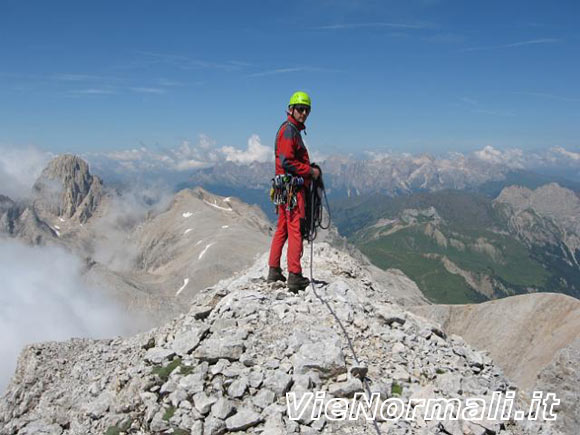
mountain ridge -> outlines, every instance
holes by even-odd
[[[466,345],[460,337],[446,335],[436,324],[402,309],[391,301],[389,289],[376,284],[359,262],[325,243],[314,246],[314,271],[321,282],[315,294],[310,288],[296,297],[277,285],[264,282],[266,253],[245,271],[201,292],[187,313],[160,327],[133,337],[99,341],[81,340],[27,346],[21,355],[17,372],[0,406],[1,433],[100,433],[117,430],[135,433],[169,432],[216,434],[234,431],[274,435],[292,433],[367,434],[374,430],[363,421],[349,422],[317,421],[305,416],[295,421],[288,419],[285,392],[300,394],[322,390],[335,397],[350,397],[364,388],[357,372],[371,381],[371,390],[384,398],[449,397],[476,395],[489,399],[491,391],[505,391],[513,387],[490,358]],[[378,422],[381,430],[390,433],[438,433],[557,434],[561,431],[552,422],[486,421],[481,425],[465,420],[427,421],[420,418],[409,421]],[[349,335],[360,362],[352,354],[343,332]],[[518,395],[517,408],[525,407],[524,398]]]

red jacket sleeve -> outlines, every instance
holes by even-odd
[[[297,155],[300,147],[303,147],[300,135],[293,127],[286,125],[280,134],[278,142],[278,156],[281,164],[284,170],[292,174],[304,177],[311,177],[311,168],[308,161],[301,161]]]

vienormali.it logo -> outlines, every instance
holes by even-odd
[[[497,421],[522,420],[537,420],[554,421],[557,417],[553,408],[561,403],[554,393],[545,393],[534,390],[527,414],[522,410],[514,410],[515,391],[508,391],[504,394],[497,391],[486,397],[446,398],[410,399],[406,402],[399,398],[389,398],[381,401],[379,393],[374,393],[369,397],[363,393],[356,393],[352,399],[331,397],[327,399],[325,391],[296,393],[292,392],[286,394],[288,415],[291,420],[300,420],[304,419],[317,420],[324,418],[329,421],[351,421],[360,419],[384,421],[407,420],[415,420],[419,414],[425,420],[433,420],[442,421],[459,419],[473,421],[493,420]]]

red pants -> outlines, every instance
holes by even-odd
[[[269,267],[280,267],[280,261],[284,244],[288,238],[287,260],[288,264],[288,271],[297,274],[302,273],[301,262],[303,243],[300,225],[300,219],[305,219],[305,193],[303,188],[297,194],[297,205],[291,210],[286,210],[286,204],[278,205],[278,217],[277,228],[272,240],[269,261]]]

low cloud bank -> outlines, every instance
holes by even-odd
[[[242,149],[231,146],[224,146],[218,147],[215,141],[206,135],[200,135],[197,143],[185,140],[176,148],[155,150],[145,147],[102,153],[87,154],[83,156],[101,170],[114,171],[120,173],[124,171],[134,172],[145,171],[175,171],[180,172],[209,167],[225,162],[232,162],[240,164],[246,164],[254,162],[265,162],[274,159],[273,147],[262,145],[259,135],[254,134],[248,139],[246,148]]]
[[[30,196],[32,186],[52,156],[52,155],[31,146],[21,148],[12,146],[0,145],[0,194],[6,195],[15,200],[26,198]]]
[[[100,338],[126,334],[134,331],[134,327],[115,303],[103,297],[101,292],[89,287],[84,283],[81,275],[82,265],[81,261],[73,255],[58,247],[32,247],[13,240],[0,240],[0,274],[3,283],[0,295],[0,331],[2,331],[2,345],[0,349],[0,392],[5,389],[15,370],[18,355],[26,344],[43,341],[64,340],[74,337]]]
[[[142,222],[150,215],[154,216],[166,210],[174,195],[169,186],[161,181],[153,181],[148,184],[130,184],[122,191],[118,195],[110,197],[107,206],[107,212],[101,217],[94,220],[94,228],[101,237],[95,241],[93,257],[96,261],[105,265],[115,271],[128,271],[133,269],[138,253],[138,247],[128,237],[138,224]]]
[[[271,147],[262,145],[258,135],[252,135],[249,139],[247,149],[243,150],[240,150],[233,147],[223,147],[220,149],[226,156],[226,161],[229,161],[237,163],[248,164],[254,162],[266,162],[269,160],[273,160],[273,148]]]

